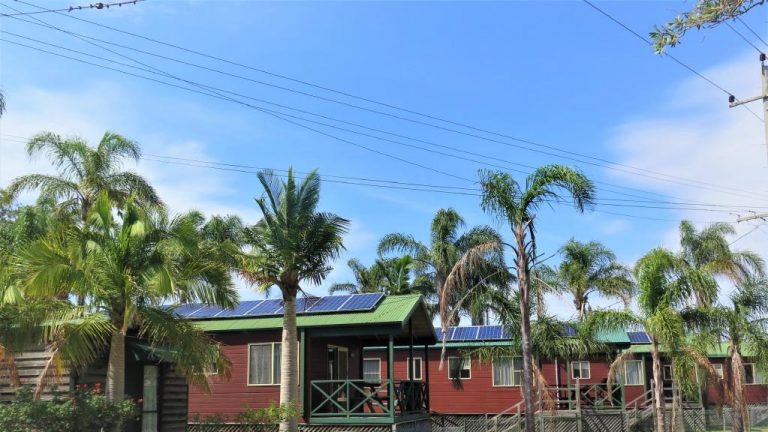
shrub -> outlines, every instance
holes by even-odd
[[[7,404],[0,404],[0,431],[15,432],[45,432],[50,431],[73,432],[97,432],[101,430],[114,430],[129,421],[138,419],[140,412],[138,404],[130,400],[111,402],[102,394],[101,389],[98,385],[90,390],[86,387],[78,388],[70,397],[63,397],[56,394],[52,400],[33,400],[33,390],[29,387],[23,387],[18,390],[14,401]]]

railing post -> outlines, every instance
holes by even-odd
[[[388,371],[389,387],[388,385],[390,418],[394,423],[395,411],[395,399],[394,376],[394,336],[390,334],[388,340]],[[409,366],[413,369],[413,364]]]
[[[576,383],[576,420],[577,432],[582,432],[583,430],[582,418],[581,409],[581,393],[580,378],[577,378]]]

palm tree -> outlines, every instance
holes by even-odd
[[[740,284],[746,280],[752,275],[764,276],[764,260],[757,254],[750,251],[735,251],[731,249],[730,243],[725,237],[737,234],[733,226],[727,223],[714,223],[698,232],[692,222],[684,220],[680,224],[680,232],[681,256],[685,264],[689,267],[712,275],[725,277],[735,284]],[[703,285],[715,289],[705,290],[698,290],[699,295],[695,300],[701,306],[711,305],[717,295],[716,286],[707,283]]]
[[[428,275],[420,274],[415,275],[411,273],[417,263],[408,255],[399,258],[381,259],[377,260],[377,264],[381,270],[382,277],[381,284],[381,291],[388,295],[397,295],[418,293],[429,299],[434,297],[434,286]]]
[[[433,218],[430,235],[431,241],[429,245],[423,244],[410,235],[399,233],[389,234],[382,238],[378,247],[379,254],[384,255],[392,252],[409,254],[415,262],[413,269],[417,275],[427,275],[434,283],[434,288],[439,297],[441,320],[449,320],[448,325],[458,325],[460,317],[459,313],[461,300],[471,293],[469,288],[475,286],[471,280],[480,278],[484,280],[493,274],[500,276],[504,273],[498,270],[503,267],[503,256],[499,248],[488,246],[501,244],[501,236],[489,226],[476,226],[460,235],[459,231],[465,223],[462,217],[453,209],[440,209]],[[483,256],[476,257],[472,265],[462,269],[462,277],[458,277],[458,265],[473,251]],[[446,284],[449,280],[454,281],[452,285]],[[466,302],[465,310],[471,303]],[[452,271],[456,277],[450,278]]]
[[[744,355],[746,353],[757,360],[757,365],[764,369],[768,366],[768,323],[764,317],[768,309],[768,282],[763,278],[747,278],[730,296],[730,305],[716,305],[711,307],[689,308],[683,311],[683,317],[690,330],[697,333],[702,332],[705,337],[709,336],[713,344],[720,345],[721,341],[725,341],[730,361],[730,373],[725,377],[731,394],[734,412],[732,426],[733,432],[742,432],[749,424],[748,407],[746,403]]]
[[[516,268],[520,299],[519,303],[520,313],[521,350],[523,358],[523,375],[522,384],[526,413],[532,414],[534,410],[532,372],[532,360],[530,319],[531,269],[535,267],[537,258],[534,222],[537,210],[542,204],[559,200],[558,189],[564,190],[570,195],[577,210],[581,211],[594,200],[594,187],[591,181],[578,171],[567,167],[556,165],[539,167],[527,177],[524,188],[507,173],[485,171],[481,171],[482,207],[486,212],[509,224],[514,237],[514,244],[508,245],[515,253],[514,267]],[[531,418],[526,418],[526,432],[534,432],[535,425]]]
[[[651,341],[652,369],[656,431],[665,432],[665,426],[661,358],[663,352],[672,359],[676,381],[681,388],[690,388],[696,382],[691,361],[704,368],[708,373],[712,373],[712,368],[706,358],[688,346],[685,340],[683,320],[677,309],[702,286],[697,283],[703,274],[692,271],[672,252],[662,248],[655,248],[639,259],[635,267],[635,273],[639,294],[637,298],[639,312],[602,310],[590,312],[587,316],[587,326],[591,331],[608,330],[613,331],[633,328],[646,329]],[[614,378],[626,359],[631,355],[631,351],[626,351],[613,362],[609,371],[609,381]],[[684,368],[686,361],[689,367]],[[702,289],[709,290],[709,286]]]
[[[6,104],[5,95],[3,91],[1,89],[0,92],[0,118],[6,111]]]
[[[365,267],[357,258],[348,259],[347,265],[352,272],[355,282],[334,283],[329,289],[329,293],[334,294],[340,292],[347,292],[351,294],[381,292],[382,275],[383,269],[378,261],[370,267]]]
[[[59,211],[68,216],[81,225],[85,225],[91,207],[103,192],[107,194],[114,205],[121,206],[129,196],[133,196],[141,203],[149,205],[161,205],[161,201],[154,189],[144,178],[130,171],[120,171],[120,165],[125,160],[139,161],[142,152],[137,144],[116,133],[106,132],[96,148],[88,146],[86,142],[78,138],[64,139],[59,135],[49,132],[43,132],[33,137],[27,145],[27,151],[30,157],[45,153],[58,171],[58,175],[31,174],[16,178],[7,189],[8,198],[12,199],[25,190],[41,189],[39,199],[56,203]]]
[[[163,348],[178,372],[186,376],[188,381],[207,389],[208,379],[205,373],[212,364],[217,363],[226,374],[228,362],[219,352],[217,345],[191,322],[175,314],[175,308],[164,304],[191,301],[233,307],[237,297],[226,263],[222,263],[216,250],[202,241],[199,215],[193,213],[170,219],[161,209],[149,210],[141,208],[129,198],[119,212],[113,212],[112,199],[105,190],[90,209],[86,227],[71,226],[64,232],[51,234],[21,250],[16,258],[16,271],[26,295],[45,299],[68,294],[88,295],[91,300],[87,307],[91,317],[104,317],[92,326],[80,330],[82,334],[97,333],[106,321],[110,341],[107,371],[107,396],[113,400],[123,399],[125,392],[125,346],[127,337],[145,338],[153,348]],[[88,244],[86,255],[78,253],[82,244]],[[68,344],[51,348],[55,350],[67,349]]]
[[[317,211],[320,195],[320,178],[315,171],[306,176],[301,183],[297,184],[293,171],[289,168],[287,180],[283,180],[269,169],[258,173],[258,178],[265,192],[256,201],[264,217],[258,223],[245,231],[246,242],[253,249],[243,258],[243,274],[262,291],[276,285],[280,289],[284,304],[281,363],[280,405],[294,405],[298,398],[298,365],[296,315],[296,297],[302,289],[301,284],[306,281],[319,285],[331,270],[330,262],[338,257],[343,248],[342,237],[348,230],[349,221],[334,214]],[[297,419],[291,418],[280,422],[280,432],[298,431]]]
[[[556,293],[567,293],[573,297],[573,302],[579,322],[583,320],[587,312],[589,304],[589,297],[593,294],[620,298],[627,307],[634,292],[634,286],[629,269],[617,262],[615,254],[599,242],[593,241],[586,243],[571,239],[560,249],[563,259],[557,268],[543,267],[539,271],[538,277]]]

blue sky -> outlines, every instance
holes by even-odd
[[[641,168],[747,191],[738,193],[693,187],[583,164],[338,105],[112,47],[124,55],[178,77],[238,93],[511,162],[535,166],[554,162],[576,164],[597,182],[600,200],[635,199],[610,190],[669,201],[691,200],[733,206],[768,206],[763,125],[746,111],[727,108],[726,96],[667,58],[657,56],[635,38],[583,2],[194,2],[152,0],[118,9],[72,12],[77,16],[323,86],[508,135]],[[0,188],[17,175],[50,169],[44,162],[28,160],[18,139],[45,130],[96,140],[108,128],[138,141],[146,153],[273,168],[318,169],[320,174],[374,178],[472,188],[473,182],[456,178],[476,179],[479,164],[320,127],[323,131],[450,175],[441,174],[328,138],[241,105],[172,88],[2,42],[0,46],[0,85],[6,94],[9,111],[0,123]],[[346,281],[345,259],[355,256],[371,264],[378,239],[388,232],[408,232],[426,241],[431,217],[440,207],[455,207],[471,225],[493,223],[479,208],[479,197],[441,194],[325,183],[321,206],[353,221],[346,252],[327,282]],[[703,222],[736,219],[733,207],[721,212],[601,206],[581,216],[565,205],[543,210],[538,221],[539,249],[550,255],[569,238],[603,241],[628,265],[655,245],[676,246],[676,221],[684,217]],[[173,210],[196,208],[209,213],[238,213],[250,223],[259,218],[252,198],[261,193],[254,175],[143,161],[135,169],[152,179]],[[722,27],[689,34],[673,54],[742,98],[760,92],[758,55],[730,29]],[[266,82],[402,115],[414,116],[169,48],[47,12],[32,16],[61,28]],[[642,34],[689,7],[692,2],[597,2],[599,6]],[[60,32],[5,17],[0,23],[3,30],[124,62],[128,60]],[[741,224],[739,233],[751,232],[736,244],[765,252],[766,231]],[[755,9],[744,21],[766,37],[766,9]],[[552,299],[550,309],[566,317],[572,312],[562,299]],[[28,12],[34,8],[9,0],[5,4]],[[49,1],[46,8],[68,7],[70,2]],[[2,38],[39,46],[4,32]],[[325,286],[308,288],[315,294],[325,293]],[[257,295],[243,286],[244,299]],[[604,187],[605,183],[644,191]],[[509,139],[483,135],[513,144]]]

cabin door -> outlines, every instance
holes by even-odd
[[[671,364],[662,365],[662,378],[664,399],[671,400],[673,396],[672,390],[673,386],[673,369]]]
[[[339,381],[337,382],[332,384],[334,391],[338,389],[338,386],[344,386],[344,383],[340,381],[348,379],[348,348],[339,346],[329,345],[328,348],[328,380]],[[336,392],[335,400],[343,405],[347,400],[347,392],[343,389],[337,393]]]
[[[145,365],[143,369],[143,390],[142,395],[143,399],[142,408],[142,432],[157,432],[158,428],[158,377],[159,375],[158,366],[154,365]]]

